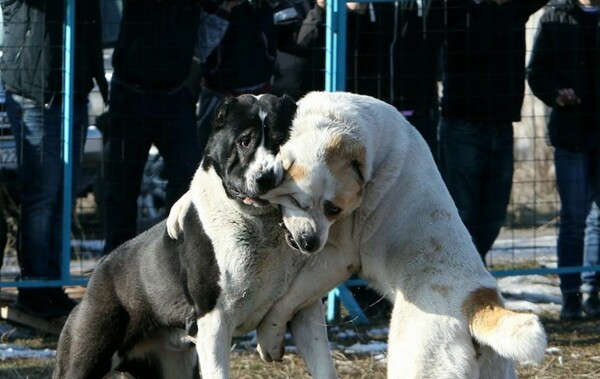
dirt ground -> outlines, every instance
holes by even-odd
[[[555,314],[543,315],[542,320],[548,334],[549,344],[544,362],[537,366],[518,366],[519,378],[546,379],[600,378],[600,320],[591,320],[576,322],[560,322]],[[300,356],[289,352],[281,363],[263,363],[252,348],[250,349],[236,349],[232,354],[232,378],[247,379],[291,379],[310,378]],[[336,337],[332,335],[332,340],[341,348],[333,351],[340,379],[382,379],[386,377],[385,355],[355,354],[343,354],[344,347],[356,343],[367,344],[374,339],[367,335],[368,328],[348,324],[339,328],[347,327],[357,333],[354,338],[336,342]],[[0,379],[44,378],[50,378],[54,365],[54,359],[0,359]],[[24,345],[37,349],[55,349],[57,340],[55,336],[34,335],[30,338],[9,341],[12,333],[4,333],[1,342]],[[126,378],[115,373],[111,378]]]

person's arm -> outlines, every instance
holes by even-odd
[[[517,8],[526,19],[532,14],[536,12],[544,6],[550,1],[548,0],[528,0],[524,1],[520,0],[490,0],[499,5],[503,5],[509,3]]]
[[[229,16],[232,9],[240,3],[240,0],[225,0],[219,8],[214,13],[210,13],[203,11],[201,13],[200,25],[198,31],[198,40],[194,54],[195,59],[200,64],[204,63],[209,55],[219,46],[222,39],[226,32],[229,25]]]
[[[90,62],[92,66],[92,73],[104,102],[104,106],[108,106],[109,94],[108,84],[105,75],[102,40],[102,25],[100,8],[100,4],[98,0],[90,0],[87,8],[89,20],[87,24],[88,32],[87,38],[89,55]]]
[[[554,108],[557,104],[558,90],[567,87],[560,83],[556,76],[555,59],[556,50],[560,47],[556,45],[553,32],[545,21],[544,17],[541,18],[537,34],[535,38],[532,51],[529,62],[527,66],[527,81],[535,96],[537,97],[547,105]]]

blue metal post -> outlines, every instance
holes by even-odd
[[[347,13],[345,0],[326,1],[326,51],[325,74],[325,90],[330,91],[345,91],[346,67],[346,41]]]
[[[65,0],[64,48],[63,63],[64,68],[63,77],[63,83],[64,93],[62,105],[63,109],[63,170],[64,174],[63,179],[63,201],[62,234],[61,277],[62,282],[70,279],[70,245],[72,202],[72,169],[73,165],[72,158],[73,113],[73,98],[75,31],[75,0]]]

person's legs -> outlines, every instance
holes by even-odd
[[[418,130],[429,146],[435,161],[438,162],[438,145],[437,130],[439,122],[439,112],[435,109],[418,111],[413,115],[406,119]]]
[[[152,118],[153,107],[146,102],[146,95],[121,85],[113,80],[111,91],[109,136],[105,152],[104,169],[105,191],[104,195],[105,209],[105,225],[106,231],[104,253],[108,254],[120,244],[134,237],[137,233],[137,199],[140,193],[140,185],[152,138],[152,123],[159,121]]]
[[[585,153],[574,152],[556,147],[554,152],[557,187],[561,203],[559,235],[557,244],[558,268],[564,267],[581,266],[583,262],[583,246],[585,221],[591,207],[591,202],[589,172],[589,159]],[[580,289],[582,276],[578,273],[571,274],[560,274],[560,288],[563,295],[563,308],[561,312],[561,319],[578,319],[582,317],[581,308],[581,296]]]
[[[596,150],[590,154],[590,174],[594,201],[590,212],[586,220],[586,225],[584,245],[584,266],[596,266],[600,264],[600,211],[598,207],[600,203],[600,151]],[[583,302],[582,307],[585,313],[591,317],[600,317],[600,299],[599,295],[600,287],[600,271],[589,271],[582,273],[582,279],[584,284],[585,290],[588,294],[587,299]]]
[[[486,141],[486,132],[479,126],[462,120],[442,118],[440,124],[440,153],[439,160],[440,170],[447,187],[457,207],[462,220],[469,231],[483,260],[486,251],[481,249],[479,238],[477,234],[480,221],[481,182],[487,159],[489,142]]]
[[[165,164],[163,171],[164,175],[167,180],[166,197],[166,215],[171,207],[188,189],[193,176],[198,167],[201,157],[200,148],[195,138],[196,134],[196,118],[192,94],[184,87],[183,89],[161,100],[164,113],[160,116],[162,120],[155,142],[164,160]]]
[[[17,148],[19,159],[19,176],[21,195],[21,208],[18,255],[22,279],[57,279],[60,275],[62,244],[63,168],[62,147],[62,104],[57,100],[48,109],[31,100],[14,96],[22,110],[22,122],[12,125],[14,135],[17,140]],[[51,294],[56,295],[60,306],[69,305],[63,302],[62,292],[44,290],[37,288],[24,289],[19,290],[19,302],[34,311],[39,310],[39,315],[44,317],[46,309],[52,314]],[[73,187],[77,184],[84,135],[83,130],[87,122],[87,106],[83,103],[75,105],[73,136]]]
[[[209,137],[212,131],[212,124],[214,111],[222,98],[222,95],[216,93],[204,87],[201,92],[200,99],[198,119],[198,128],[197,130],[198,144],[200,148],[200,154],[203,154]]]
[[[513,131],[511,123],[489,125],[491,136],[490,140],[491,144],[489,152],[481,178],[481,188],[480,215],[478,223],[473,230],[478,251],[484,257],[491,248],[506,220],[506,213],[510,198],[512,186],[514,160],[513,153]]]
[[[599,264],[600,234],[600,211],[597,204],[593,203],[589,214],[586,220],[586,224],[584,244],[584,266],[594,266]],[[598,292],[600,289],[598,281],[596,277],[598,273],[591,271],[582,273],[582,279],[589,292]]]

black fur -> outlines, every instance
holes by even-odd
[[[75,379],[102,378],[111,370],[113,355],[117,352],[120,359],[118,370],[126,371],[138,378],[168,378],[168,374],[162,372],[159,353],[152,349],[141,355],[132,353],[143,344],[159,335],[195,333],[195,320],[213,308],[220,293],[218,284],[219,272],[212,243],[205,233],[196,212],[192,210],[185,215],[182,235],[175,241],[168,237],[164,221],[122,245],[98,262],[91,277],[83,300],[70,314],[61,334],[57,350],[57,363],[53,378]],[[296,106],[291,98],[268,96],[262,97],[260,106],[267,114],[264,130],[258,114],[259,106],[257,99],[247,94],[237,98],[229,98],[223,101],[217,111],[214,130],[209,140],[202,166],[206,171],[212,165],[220,176],[229,196],[238,199],[245,195],[238,184],[261,141],[263,130],[267,133],[266,146],[274,155],[287,138]],[[198,377],[199,372],[197,368],[186,377]],[[186,344],[182,341],[181,348],[186,351]]]

